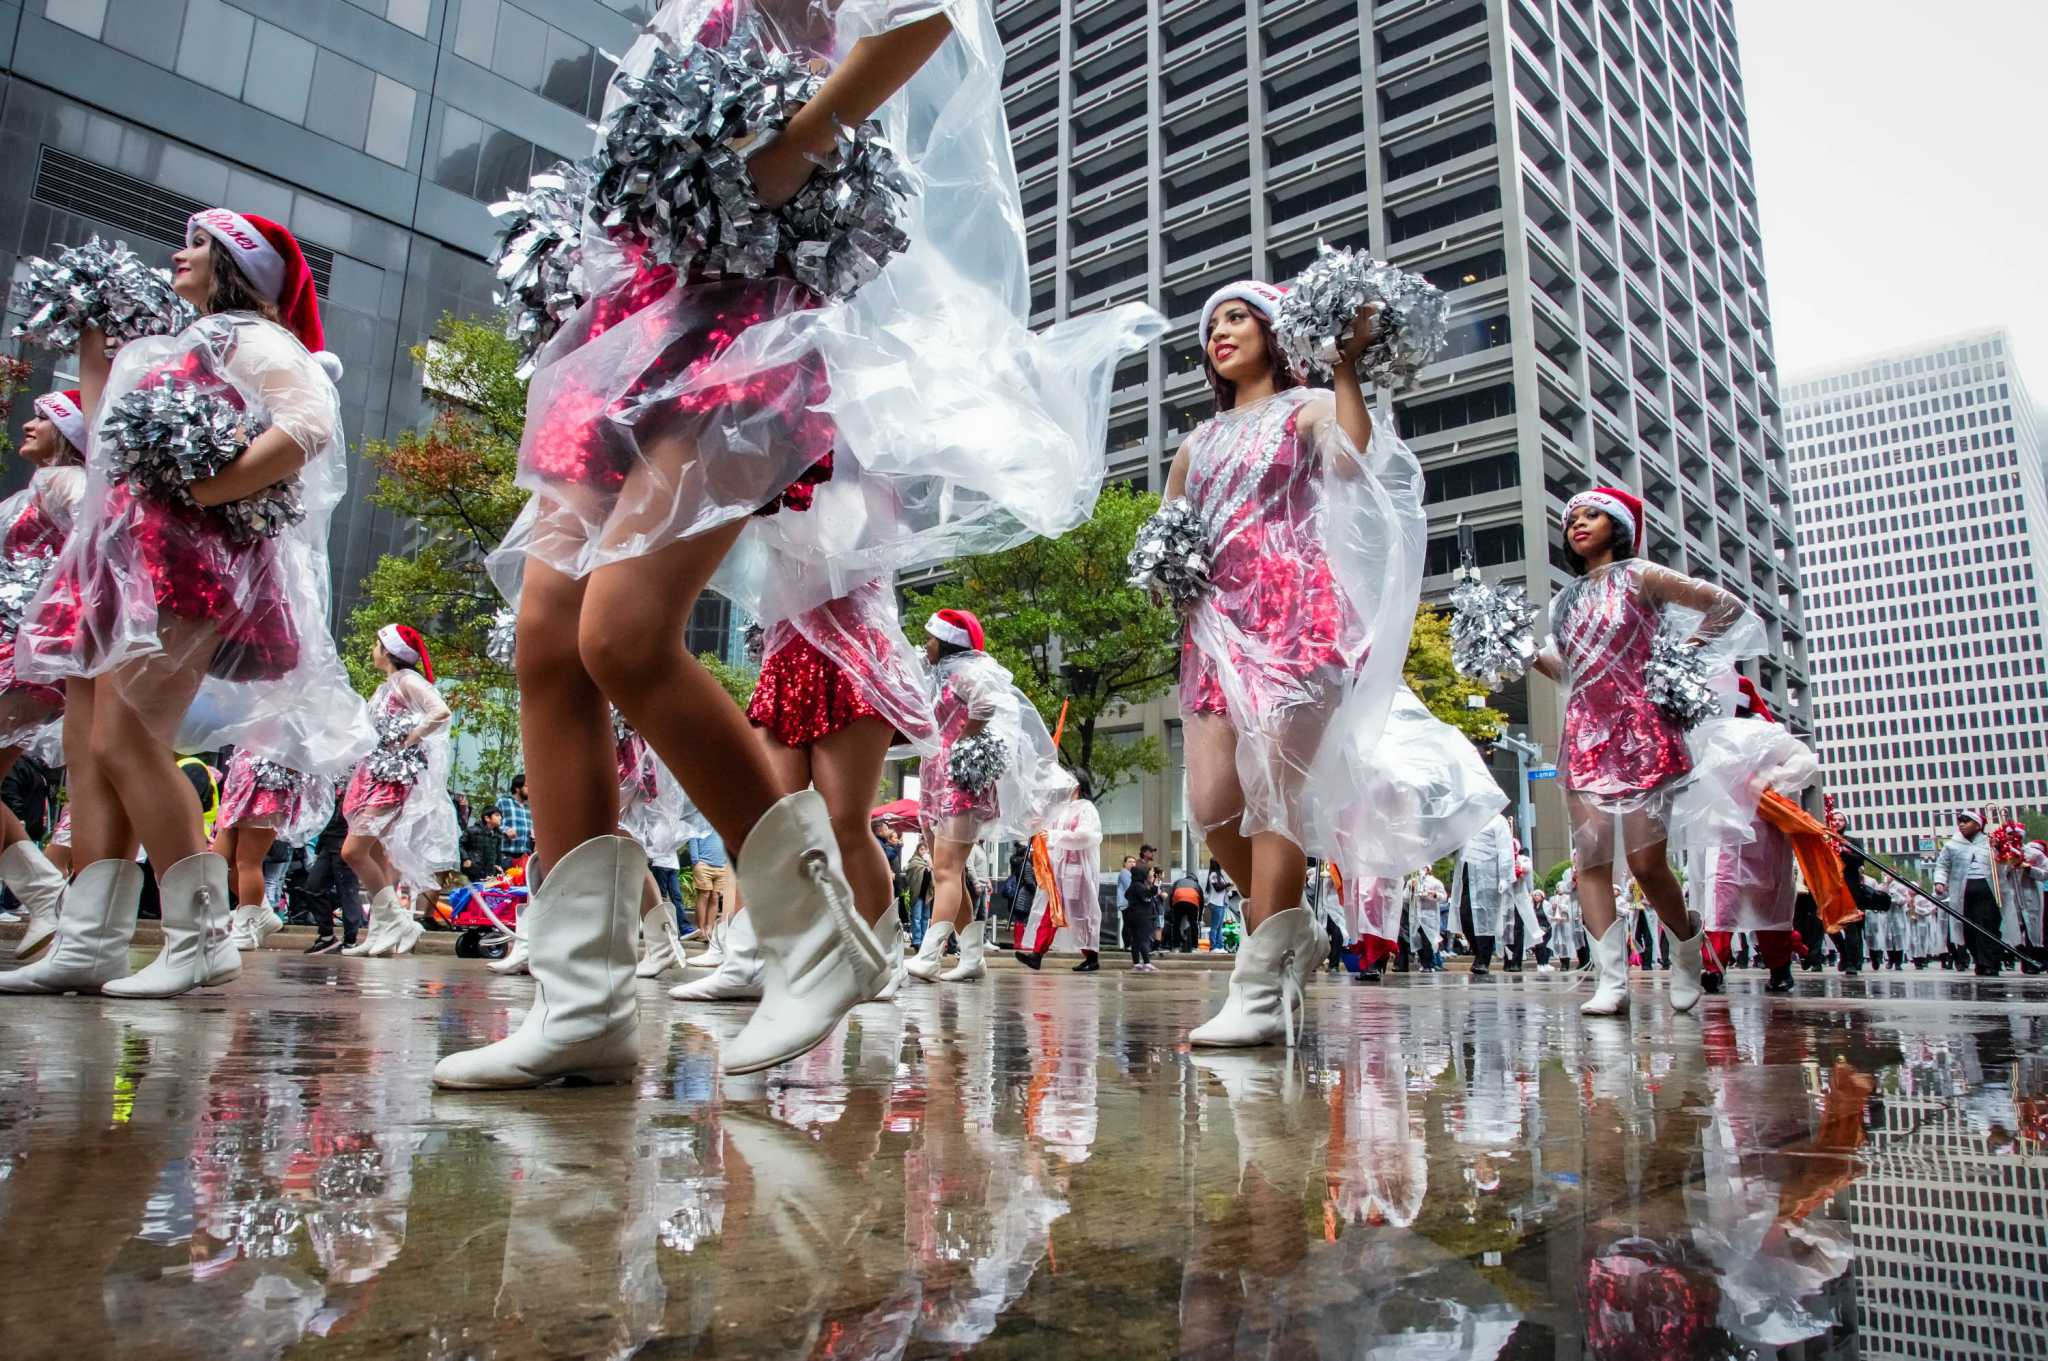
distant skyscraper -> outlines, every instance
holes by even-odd
[[[1167,338],[1119,372],[1109,430],[1111,476],[1157,488],[1184,435],[1211,410],[1196,330],[1199,305],[1217,285],[1250,274],[1281,282],[1313,258],[1319,241],[1363,248],[1435,280],[1453,301],[1454,343],[1394,411],[1428,478],[1428,598],[1448,595],[1459,517],[1474,527],[1481,564],[1544,601],[1566,580],[1556,520],[1568,496],[1592,483],[1623,485],[1644,496],[1654,557],[1734,590],[1764,616],[1773,652],[1755,668],[1775,708],[1804,725],[1805,651],[1755,191],[1731,0],[1418,0],[999,0],[1008,105],[1031,255],[1034,321],[1145,299],[1170,318]],[[1112,852],[1180,837],[1177,767],[1141,794],[1119,791],[1103,810]],[[1557,752],[1556,687],[1540,680],[1498,698],[1515,725]],[[1540,795],[1536,852],[1547,865],[1567,855],[1561,801]],[[1170,702],[1131,718],[1178,760],[1178,716]]]
[[[2048,809],[2048,636],[2044,636],[2042,589],[2048,582],[2048,500],[2034,406],[2018,373],[2006,332],[1995,329],[1904,348],[1800,377],[1786,389],[1787,429],[1813,661],[1816,727],[1827,786],[1878,850],[1914,855],[1948,835],[1956,809],[1992,803]]]

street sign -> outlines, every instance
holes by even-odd
[[[1531,767],[1527,773],[1527,778],[1531,781],[1546,781],[1555,779],[1557,775],[1557,769],[1553,766]]]

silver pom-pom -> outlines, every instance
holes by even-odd
[[[428,755],[424,744],[402,745],[404,739],[420,721],[419,716],[409,711],[396,711],[376,719],[378,746],[364,760],[372,780],[387,784],[410,785],[427,771]]]
[[[507,311],[506,335],[520,346],[522,361],[520,377],[531,375],[535,354],[586,299],[581,253],[589,180],[587,167],[564,161],[532,177],[525,188],[489,208],[500,224],[496,261],[496,302]]]
[[[217,475],[243,453],[261,428],[221,394],[180,379],[168,378],[158,385],[136,388],[118,399],[99,428],[115,451],[109,479],[167,503],[196,508],[189,484]],[[275,536],[306,518],[301,482],[295,476],[239,500],[208,508],[233,538],[244,543]]]
[[[1646,693],[1651,702],[1685,728],[1690,729],[1700,722],[1721,712],[1719,700],[1708,684],[1699,648],[1673,630],[1661,630],[1653,640],[1651,655],[1645,667]]]
[[[14,329],[13,336],[39,348],[67,353],[77,347],[82,330],[95,327],[104,334],[109,352],[126,341],[144,336],[176,333],[197,318],[196,310],[174,293],[169,272],[151,267],[119,240],[109,247],[96,234],[86,244],[65,248],[54,262],[37,256],[27,261],[27,277],[21,286],[21,304],[27,318]]]
[[[1521,678],[1536,654],[1533,624],[1536,614],[1521,585],[1496,586],[1483,581],[1476,568],[1462,570],[1452,591],[1451,658],[1456,672],[1495,691]]]
[[[1139,530],[1127,560],[1129,585],[1161,592],[1178,608],[1198,600],[1209,587],[1209,558],[1206,537],[1198,514],[1187,499],[1178,497],[1165,501]]]
[[[18,630],[28,606],[39,592],[54,559],[46,554],[23,553],[0,556],[0,636],[10,637]]]
[[[516,655],[516,612],[509,608],[504,608],[495,612],[487,631],[485,649],[487,657],[500,665],[509,668],[514,667]]]
[[[834,145],[803,189],[780,212],[761,206],[746,158],[782,132],[794,111],[815,96],[824,78],[791,54],[769,52],[752,31],[744,31],[720,48],[694,44],[682,52],[657,51],[645,76],[619,76],[616,87],[624,96],[603,123],[604,146],[594,159],[589,196],[591,221],[610,235],[626,234],[648,245],[653,259],[687,273],[765,277],[783,260],[802,283],[828,298],[845,297],[870,279],[909,242],[896,224],[911,181],[873,120],[837,131]]]
[[[1317,258],[1293,281],[1281,303],[1274,326],[1276,337],[1295,368],[1311,377],[1329,378],[1362,310],[1375,303],[1380,307],[1373,320],[1374,336],[1358,362],[1360,380],[1398,391],[1412,385],[1420,369],[1434,360],[1446,344],[1450,305],[1442,292],[1425,279],[1359,252],[1320,246]]]
[[[614,707],[610,710],[615,743],[622,744],[635,735],[635,731],[618,708]]]
[[[255,758],[250,764],[251,777],[256,788],[268,791],[289,791],[297,789],[301,781],[299,773],[291,768],[266,758]]]
[[[994,785],[1009,766],[1009,753],[1006,743],[993,733],[985,731],[960,738],[952,747],[948,759],[948,773],[954,785],[971,793],[978,794]]]

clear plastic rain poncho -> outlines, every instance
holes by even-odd
[[[673,853],[688,841],[711,831],[710,826],[684,793],[676,779],[640,735],[615,717],[620,806],[618,825],[622,833],[637,842],[651,858]]]
[[[1730,674],[1737,663],[1766,649],[1763,622],[1725,589],[1636,557],[1599,567],[1572,581],[1551,600],[1551,637],[1537,665],[1567,688],[1560,769],[1573,829],[1574,861],[1581,869],[1611,864],[1628,852],[1667,840],[1670,800],[1692,768],[1684,729],[1649,698],[1644,673],[1660,630],[1697,642],[1703,675]]]
[[[1693,772],[1672,799],[1669,816],[1672,849],[1684,859],[1691,902],[1710,931],[1759,931],[1791,929],[1797,885],[1796,860],[1791,838],[1758,816],[1759,800],[1768,788],[1794,800],[1820,778],[1815,753],[1781,724],[1756,717],[1732,716],[1732,705],[1723,703],[1724,716],[1705,720],[1686,736]]]
[[[1056,887],[1074,944],[1085,950],[1099,950],[1101,923],[1100,884],[1103,832],[1099,811],[1092,800],[1072,796],[1052,809],[1042,829]],[[1046,885],[1038,885],[1021,940],[1036,941],[1051,904]]]
[[[1506,912],[1513,910],[1515,894],[1516,854],[1513,833],[1504,818],[1494,817],[1479,829],[1467,843],[1459,857],[1450,893],[1454,929],[1466,929],[1463,924],[1469,890],[1470,933],[1479,936],[1498,936]]]
[[[167,740],[189,751],[248,744],[309,775],[340,777],[374,741],[362,701],[350,688],[328,628],[328,518],[345,489],[347,468],[338,397],[328,375],[289,331],[250,313],[223,313],[202,318],[176,335],[133,340],[119,349],[94,418],[85,492],[69,539],[17,637],[16,673],[43,681],[111,673],[123,696]],[[169,502],[113,480],[119,454],[108,432],[108,417],[132,393],[183,384],[291,437],[307,455],[296,477],[305,516],[272,537],[236,535],[219,512]],[[206,678],[189,706],[177,677],[195,672]]]
[[[336,801],[336,782],[323,777],[309,776],[271,760],[252,747],[239,747],[229,760],[215,823],[216,832],[238,826],[272,828],[278,841],[291,846],[303,846],[322,831],[332,816]]]
[[[764,638],[764,678],[777,674],[776,659],[787,647],[809,645],[856,693],[859,701],[894,728],[900,739],[925,757],[938,753],[938,733],[934,717],[936,690],[920,649],[912,645],[903,629],[896,591],[888,578],[871,578],[822,603],[803,605],[809,597],[805,584],[813,576],[789,559],[777,558],[767,566],[765,595],[741,605],[768,621]],[[817,712],[823,697],[807,694],[758,693],[749,714],[790,745],[801,745],[815,736],[816,725],[844,716]]]
[[[649,264],[642,242],[588,223],[582,261],[591,299],[537,355],[519,478],[538,497],[506,542],[575,577],[775,506],[809,509],[804,526],[777,527],[775,550],[819,569],[802,610],[891,571],[1064,531],[1086,514],[1102,481],[1102,432],[1116,359],[1164,330],[1156,313],[1137,305],[1030,333],[1028,273],[1016,174],[1003,113],[1000,38],[986,4],[971,0],[670,0],[622,60],[606,111],[623,103],[622,82],[648,72],[662,47],[674,52],[751,29],[772,49],[834,63],[862,38],[942,13],[954,29],[939,50],[875,115],[913,184],[897,223],[910,244],[846,301],[826,301],[788,277],[685,276]],[[727,578],[718,588],[744,602],[752,592]]]
[[[389,856],[404,885],[415,890],[436,887],[438,873],[458,867],[460,830],[448,791],[452,753],[448,730],[451,714],[431,682],[417,671],[402,667],[391,672],[370,699],[369,707],[381,731],[424,728],[426,735],[415,744],[426,751],[426,767],[410,780],[381,779],[369,759],[357,766],[344,796],[343,809],[351,835],[376,838]]]
[[[1189,752],[1189,795],[1195,818],[1206,830],[1235,820],[1245,836],[1274,831],[1339,865],[1347,878],[1396,878],[1448,852],[1505,800],[1464,738],[1435,719],[1403,686],[1402,670],[1419,595],[1426,535],[1421,470],[1382,406],[1363,452],[1342,432],[1329,391],[1294,387],[1210,418],[1187,438],[1186,495],[1201,521],[1210,559],[1210,589],[1186,611],[1181,692]]]
[[[943,657],[935,668],[939,749],[920,764],[920,823],[936,838],[964,844],[991,837],[1001,840],[1026,840],[1042,827],[1059,802],[1068,798],[1075,786],[1074,777],[1060,766],[1050,735],[1034,705],[1013,683],[1009,671],[985,652],[967,651]],[[957,785],[950,776],[949,758],[954,745],[974,721],[1004,745],[1008,759],[1002,775],[987,788],[975,791]]]
[[[19,749],[48,765],[62,766],[61,718],[65,697],[61,685],[20,679],[15,672],[15,635],[30,601],[49,572],[71,528],[76,508],[84,493],[86,473],[79,465],[39,467],[27,486],[0,502],[0,747]]]

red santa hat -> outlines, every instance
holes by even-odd
[[[324,349],[324,334],[313,276],[297,240],[289,228],[264,217],[237,213],[221,207],[196,212],[188,220],[187,243],[196,245],[203,235],[222,245],[261,298],[276,305],[283,322],[337,383],[342,373],[341,359]]]
[[[1776,722],[1775,716],[1764,697],[1754,682],[1746,676],[1739,676],[1737,682],[1737,694],[1735,702],[1735,714],[1739,717],[1756,717],[1768,722]]]
[[[429,682],[435,679],[430,657],[422,635],[408,625],[388,624],[379,629],[378,639],[387,654],[395,660],[418,667]]]
[[[981,650],[985,648],[985,635],[982,627],[975,615],[968,611],[955,609],[942,609],[931,615],[926,622],[926,632],[931,636],[951,645]]]
[[[1245,303],[1263,315],[1269,323],[1276,321],[1279,307],[1286,294],[1286,289],[1256,280],[1243,280],[1225,285],[1212,293],[1203,306],[1200,325],[1201,340],[1206,346],[1214,313],[1226,302],[1237,301]]]
[[[1645,525],[1642,500],[1626,490],[1612,487],[1596,487],[1577,494],[1568,500],[1560,522],[1567,525],[1575,511],[1581,508],[1591,508],[1607,514],[1622,526],[1624,532],[1631,542],[1633,552],[1640,554],[1644,545]]]
[[[34,400],[33,407],[36,413],[53,424],[63,438],[82,459],[87,447],[88,439],[86,420],[82,407],[82,396],[79,388],[58,392],[50,392]]]

